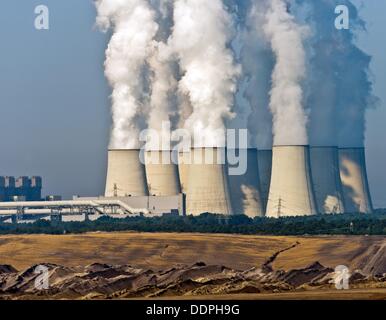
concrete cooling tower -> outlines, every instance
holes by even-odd
[[[263,216],[263,210],[259,180],[258,157],[256,149],[245,149],[239,153],[236,151],[236,155],[240,157],[240,162],[246,164],[246,172],[241,175],[236,175],[228,174],[229,183],[230,195],[234,214],[244,214],[252,218],[258,216]],[[246,156],[242,159],[244,152]]]
[[[159,196],[170,196],[180,194],[181,190],[178,171],[178,166],[172,162],[172,155],[171,151],[147,151],[145,154],[145,163],[147,183],[150,195]]]
[[[368,182],[366,168],[365,152],[364,148],[341,148],[339,151],[340,173],[343,187],[343,193],[346,212],[351,213],[371,213],[373,210],[370,192]]]
[[[106,197],[135,196],[147,196],[148,194],[145,171],[145,166],[141,163],[139,155],[140,151],[138,150],[125,150],[115,149],[108,151],[108,165],[106,182],[105,195]]]
[[[310,165],[309,146],[274,146],[273,149],[271,182],[267,207],[267,212],[266,216],[270,217],[297,216],[304,216],[317,214],[314,193],[312,185],[312,178]]]
[[[191,162],[191,152],[182,152],[182,151],[178,153],[178,170],[181,189],[182,192],[186,194],[188,193],[188,189],[189,171],[189,166]]]
[[[224,161],[225,154],[221,148],[194,148],[191,153],[192,157],[192,164],[189,165],[188,181],[187,186],[188,190],[187,195],[187,214],[198,215],[207,212],[228,215],[233,214],[229,191],[229,187],[227,173],[226,171],[227,167]]]
[[[345,213],[341,180],[340,175],[339,164],[338,147],[310,147],[310,153],[312,177],[317,208],[319,213]]]
[[[272,160],[272,150],[258,150],[258,166],[259,170],[260,188],[261,192],[262,204],[264,214],[265,214],[267,206],[271,178]]]

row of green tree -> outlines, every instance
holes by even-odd
[[[60,222],[40,220],[33,223],[19,224],[0,223],[0,234],[35,234],[39,233],[50,234],[81,233],[99,231],[122,231],[157,232],[187,232],[210,233],[231,233],[255,235],[347,235],[386,235],[386,212],[381,210],[373,214],[354,214],[324,215],[304,217],[283,217],[278,219],[257,217],[253,219],[243,215],[231,216],[216,215],[207,213],[197,216],[168,216],[147,218],[143,217],[129,217],[122,219],[116,219],[109,217],[102,217],[95,221],[73,222]]]

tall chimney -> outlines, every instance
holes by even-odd
[[[373,208],[367,175],[365,155],[365,148],[340,148],[339,151],[340,174],[343,187],[343,193],[346,212],[351,213],[373,213]]]
[[[310,159],[309,146],[273,146],[272,171],[271,180],[266,217],[300,216],[315,215],[317,212],[314,193],[312,185],[312,178],[310,164]]]
[[[147,196],[148,194],[145,171],[145,167],[140,160],[140,150],[136,149],[112,149],[108,151],[108,165],[106,182],[105,195],[107,197],[142,196]]]
[[[150,195],[159,196],[170,196],[180,194],[181,190],[177,165],[173,163],[172,155],[172,151],[158,151],[151,150],[145,152],[146,173],[147,183]]]
[[[330,214],[331,213],[345,213],[342,185],[340,176],[338,148],[336,147],[322,146],[324,147],[317,146],[319,147],[310,147],[310,153],[312,177],[316,201],[318,212]]]
[[[191,154],[192,162],[189,166],[188,171],[187,204],[187,210],[188,214],[199,215],[206,212],[217,214],[231,215],[233,212],[229,192],[229,185],[226,171],[225,152],[223,148],[193,148]]]
[[[269,192],[270,186],[272,166],[272,150],[258,150],[258,164],[259,172],[260,186],[262,202],[263,209],[264,215],[266,212]]]
[[[241,175],[235,175],[229,174],[229,185],[231,201],[234,214],[243,214],[252,218],[258,216],[263,216],[263,210],[261,194],[259,182],[259,173],[257,149],[238,150],[238,156],[242,157],[244,151],[246,154],[246,159],[240,159],[241,162],[245,161],[246,167],[246,172]],[[235,153],[235,150],[231,151]]]

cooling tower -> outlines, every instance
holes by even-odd
[[[338,148],[336,147],[325,147],[310,147],[310,153],[312,178],[316,203],[318,212],[330,214],[331,213],[345,213],[342,186],[340,175]]]
[[[266,216],[271,217],[294,216],[304,216],[317,214],[315,199],[312,182],[312,178],[310,164],[310,155],[308,146],[274,146],[273,148],[271,181]]]
[[[148,151],[145,153],[146,173],[147,183],[150,195],[157,196],[170,196],[180,194],[181,190],[177,165],[173,163],[171,155],[172,155],[171,151]]]
[[[366,169],[365,152],[364,148],[341,148],[339,151],[340,174],[343,187],[343,193],[346,212],[351,213],[371,213],[373,210]]]
[[[224,149],[218,148],[193,148],[191,154],[193,163],[189,165],[188,174],[187,210],[188,214],[198,215],[207,212],[228,215],[232,214],[232,208],[230,199],[228,179],[226,169]]]
[[[258,158],[257,149],[245,149],[238,152],[237,150],[236,154],[240,159],[240,163],[246,164],[246,172],[241,175],[235,175],[229,174],[228,178],[229,182],[229,188],[233,211],[234,214],[244,214],[252,218],[258,216],[263,216],[263,210],[259,180]],[[240,168],[243,164],[239,164]],[[231,151],[235,153],[235,150]]]
[[[188,193],[188,189],[189,171],[189,165],[191,162],[191,152],[182,152],[182,151],[178,153],[178,166],[179,178],[181,187],[181,191],[186,194]]]
[[[140,150],[124,150],[116,149],[108,151],[108,165],[106,182],[105,195],[106,197],[123,196],[144,196],[148,195],[148,191],[146,182],[145,167],[141,162],[139,156]]]
[[[259,170],[260,188],[261,192],[262,204],[264,214],[265,214],[267,205],[271,178],[272,158],[272,150],[258,150],[258,166]]]

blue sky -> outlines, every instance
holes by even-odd
[[[1,0],[0,31],[1,46],[0,57],[0,175],[42,175],[45,194],[60,194],[70,198],[73,194],[86,195],[95,195],[103,193],[106,166],[106,152],[110,128],[109,99],[110,90],[103,75],[104,52],[108,37],[94,28],[95,10],[91,0]],[[378,109],[368,111],[366,142],[369,179],[375,205],[386,207],[386,140],[386,48],[384,20],[386,9],[386,0],[367,0],[361,10],[361,14],[368,24],[368,31],[360,36],[359,41],[360,46],[373,56],[372,68],[375,81],[375,92],[383,101]],[[40,4],[46,4],[50,10],[50,31],[37,31],[34,27],[34,8]]]

